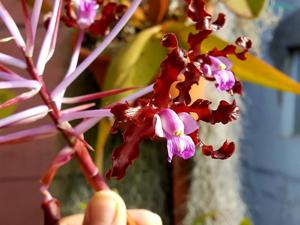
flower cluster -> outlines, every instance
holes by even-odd
[[[211,102],[201,99],[192,102],[189,92],[193,84],[198,84],[200,79],[204,79],[215,83],[217,91],[224,91],[230,94],[242,94],[242,89],[241,84],[235,77],[231,69],[232,65],[227,55],[234,55],[240,59],[245,59],[245,54],[251,46],[251,42],[245,38],[238,38],[235,45],[229,45],[222,49],[213,49],[207,52],[200,52],[202,42],[215,30],[221,28],[225,22],[225,16],[221,13],[214,22],[211,15],[205,11],[204,1],[200,0],[186,0],[188,10],[187,12],[188,16],[195,24],[197,33],[190,33],[188,37],[189,48],[187,51],[179,47],[175,34],[170,33],[165,35],[161,41],[162,45],[169,49],[169,53],[165,59],[161,64],[160,73],[154,84],[152,96],[141,99],[132,104],[126,103],[119,103],[112,108],[111,112],[116,118],[114,126],[114,131],[120,130],[123,134],[123,143],[113,151],[112,160],[112,168],[108,171],[107,176],[110,177],[122,178],[125,174],[126,168],[139,156],[139,142],[146,138],[154,139],[158,137],[166,139],[168,152],[168,161],[171,162],[174,155],[187,159],[193,156],[197,145],[201,147],[204,154],[219,159],[225,159],[231,156],[234,151],[234,143],[225,141],[222,147],[215,151],[212,146],[205,145],[199,140],[198,133],[198,121],[204,121],[212,124],[221,123],[226,124],[238,118],[239,108],[234,100],[231,104],[222,100],[216,110],[210,108]],[[177,81],[176,87],[179,92],[178,96],[173,99],[170,95],[170,88]],[[184,82],[179,79],[180,75],[184,75]]]
[[[169,163],[175,155],[187,160],[194,155],[196,146],[201,146],[203,154],[218,159],[226,159],[234,153],[234,143],[225,141],[222,147],[215,151],[212,146],[202,144],[198,136],[198,122],[202,121],[213,124],[220,123],[226,124],[238,118],[239,109],[235,101],[230,103],[222,100],[216,109],[211,109],[211,102],[204,99],[198,99],[192,102],[189,92],[192,86],[199,83],[200,78],[215,83],[216,90],[227,92],[232,95],[242,93],[241,83],[237,80],[231,70],[231,64],[227,55],[234,55],[240,59],[245,59],[245,54],[251,46],[251,42],[245,38],[238,38],[235,45],[229,45],[222,49],[213,49],[207,52],[201,52],[201,44],[213,31],[222,27],[225,21],[225,15],[220,13],[215,21],[211,15],[205,11],[204,0],[186,0],[188,17],[194,22],[197,32],[189,34],[187,42],[189,47],[185,50],[179,46],[176,36],[171,33],[166,34],[161,41],[162,45],[168,49],[168,54],[161,64],[159,75],[153,84],[135,93],[120,101],[101,109],[90,109],[96,104],[88,102],[93,100],[123,92],[133,88],[118,89],[97,93],[69,98],[64,96],[67,89],[73,82],[104,50],[118,34],[132,16],[142,0],[133,0],[128,9],[123,5],[107,1],[97,0],[54,0],[52,12],[40,50],[35,45],[36,33],[43,0],[35,0],[31,16],[24,0],[22,2],[26,33],[25,41],[16,24],[0,1],[0,17],[6,26],[12,37],[1,41],[14,40],[19,50],[23,53],[24,59],[20,59],[0,52],[0,89],[27,89],[29,90],[0,104],[0,109],[25,101],[38,94],[44,103],[0,119],[0,129],[31,123],[48,116],[53,120],[41,126],[6,134],[0,135],[0,145],[29,141],[39,138],[43,138],[59,133],[66,139],[66,146],[58,153],[41,179],[42,186],[41,190],[44,195],[43,205],[46,224],[56,224],[59,219],[59,204],[50,194],[48,189],[58,169],[75,157],[88,181],[96,191],[108,188],[88,152],[91,147],[84,139],[84,133],[99,122],[103,117],[115,117],[112,132],[123,132],[123,143],[114,150],[112,156],[112,168],[107,172],[108,177],[122,178],[127,168],[139,156],[139,143],[145,139],[166,139]],[[53,57],[61,18],[69,26],[80,30],[67,72],[61,82],[50,92],[43,78],[47,63]],[[79,54],[85,32],[103,36],[103,40],[96,47],[86,59],[79,63]],[[170,89],[175,83],[179,93],[176,97],[170,97]],[[20,69],[29,74],[30,79],[19,74]],[[70,125],[72,120],[81,120],[74,126]],[[32,56],[37,53],[36,61]],[[115,23],[113,30],[109,28]],[[183,76],[185,80],[179,80]],[[65,107],[62,111],[62,103]]]
[[[64,0],[65,4],[65,10],[62,19],[65,23],[68,26],[76,28],[80,30],[86,30],[95,35],[99,35],[103,36],[108,34],[110,26],[115,22],[118,21],[126,9],[127,8],[125,5],[112,2],[105,3],[104,5],[104,1],[100,0]]]

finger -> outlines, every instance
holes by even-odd
[[[148,210],[142,209],[129,209],[131,210],[127,210],[128,215],[130,216],[133,221],[137,224],[135,225],[162,225],[162,221],[160,217],[156,214]]]
[[[74,215],[65,217],[60,220],[59,225],[82,225],[84,216],[83,214],[78,214]]]
[[[86,211],[84,220],[83,225],[126,225],[127,216],[126,211],[126,207],[124,202],[118,194],[114,192],[109,190],[104,190],[106,191],[102,191],[95,193],[95,194],[89,203]]]

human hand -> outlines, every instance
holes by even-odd
[[[127,210],[125,204],[123,200],[118,194],[114,192],[109,190],[100,191],[95,194],[89,203],[86,210],[85,215],[81,214],[72,215],[64,218],[60,221],[60,225],[162,225],[161,218],[156,214],[148,210],[140,209],[133,209]]]

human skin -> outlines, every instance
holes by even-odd
[[[70,216],[64,218],[60,221],[60,225],[162,225],[161,218],[156,214],[148,210],[140,209],[131,209],[127,210],[124,202],[122,198],[116,193],[110,190],[106,190],[102,191],[96,192],[90,201],[84,214],[78,214]]]

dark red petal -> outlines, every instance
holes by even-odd
[[[213,23],[214,26],[215,24],[217,30],[218,29],[219,29],[224,26],[225,22],[225,14],[223,13],[219,13],[217,18]]]
[[[178,46],[178,41],[176,35],[172,33],[167,33],[169,34],[165,34],[161,41],[161,43],[164,47],[171,48],[177,48]]]
[[[210,14],[206,12],[205,7],[205,2],[202,0],[186,0],[187,6],[188,4],[187,14],[190,19],[198,24],[199,24],[203,25],[208,16],[209,19],[210,17],[211,19],[211,15]]]
[[[215,159],[221,159],[223,160],[228,158],[231,157],[235,150],[235,146],[234,142],[229,142],[225,141],[222,147],[217,150],[212,152],[211,157]]]
[[[102,36],[106,35],[109,30],[110,26],[119,19],[124,12],[127,7],[124,5],[119,5],[116,3],[108,2],[105,6],[104,5],[102,9],[100,18],[95,21],[89,28],[89,30],[92,34],[97,35],[102,35]]]
[[[123,141],[122,145],[113,150],[112,157],[112,168],[107,172],[106,176],[109,178],[114,177],[120,179],[124,177],[126,170],[133,162],[133,161],[137,159],[139,155],[139,143],[144,139],[150,136],[154,136],[154,129],[152,124],[152,120],[148,120],[148,121],[143,123],[138,126],[134,124],[129,125],[123,135]]]
[[[230,142],[226,141],[224,143],[218,150],[214,151],[213,147],[210,145],[203,145],[202,148],[202,153],[207,156],[211,156],[214,159],[219,159],[223,160],[228,158],[231,157],[235,150],[235,146],[234,142]]]
[[[213,147],[210,145],[203,145],[202,148],[202,153],[207,156],[211,156],[213,152]]]
[[[197,114],[198,116],[198,121],[206,118],[210,118],[211,116],[211,109],[210,111],[209,106],[211,103],[210,101],[201,99],[197,99],[192,105],[188,106],[185,104],[175,104],[171,107],[174,111],[178,113],[182,112],[186,112],[190,113],[192,112]]]
[[[167,57],[162,63],[160,67],[160,74],[158,78],[156,80],[154,87],[154,91],[152,99],[153,103],[154,104],[159,107],[166,108],[167,108],[171,99],[169,92],[171,85],[178,79],[178,75],[181,73],[185,66],[185,62],[184,53],[182,49],[176,48],[169,53]]]
[[[200,72],[193,63],[189,63],[184,73],[183,74],[185,78],[185,80],[184,81],[177,84],[176,87],[179,91],[179,95],[174,100],[174,102],[182,102],[188,105],[191,103],[191,98],[189,93],[193,84],[198,84],[200,77]]]
[[[219,123],[226,124],[234,120],[236,120],[239,114],[239,108],[234,100],[231,104],[227,102],[224,100],[222,100],[219,104],[218,108],[216,110],[212,110],[210,115],[207,117],[202,117],[201,119],[206,122],[213,124]]]
[[[199,133],[199,129],[196,130],[187,136],[190,136],[192,139],[195,145],[199,145],[200,144]]]
[[[204,30],[194,34],[190,33],[188,37],[188,41],[190,49],[191,50],[195,52],[194,55],[198,55],[199,54],[202,42],[212,33],[212,30]]]
[[[242,83],[240,81],[236,80],[234,85],[232,89],[232,93],[235,94],[243,95],[242,94],[242,89],[243,91]]]

